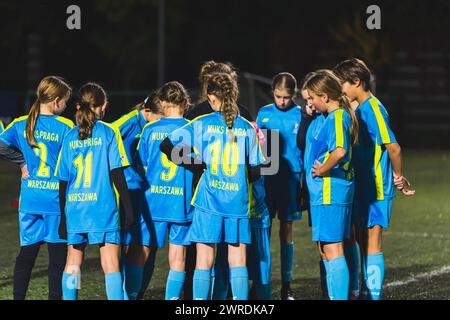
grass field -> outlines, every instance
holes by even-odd
[[[404,172],[416,189],[416,197],[406,198],[398,194],[393,206],[392,226],[384,235],[384,251],[386,259],[386,269],[384,299],[450,299],[450,195],[450,152],[414,152],[406,149],[404,159]],[[12,299],[12,275],[19,242],[17,218],[17,212],[8,202],[19,193],[19,172],[15,167],[0,161],[0,299]],[[307,218],[294,226],[295,240],[295,249],[293,279],[293,289],[297,299],[320,299],[318,256],[314,245],[310,239],[310,230],[307,225]],[[105,299],[104,280],[98,257],[98,247],[92,246],[88,250],[82,273],[82,288],[79,299]],[[47,250],[43,245],[34,269],[27,299],[47,299]],[[158,254],[155,272],[145,299],[163,299],[168,268],[166,259],[167,251],[162,249]],[[272,279],[274,298],[279,300],[280,282],[279,245],[277,237],[278,224],[275,220],[273,232],[272,245],[273,266]]]

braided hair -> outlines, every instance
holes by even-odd
[[[236,82],[231,75],[224,73],[216,73],[208,80],[207,91],[207,95],[215,95],[222,103],[221,111],[223,115],[224,120],[230,132],[232,133],[232,129],[235,120],[239,113],[237,102],[239,96],[239,92],[238,87]]]

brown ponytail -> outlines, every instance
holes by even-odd
[[[67,84],[63,78],[56,76],[48,76],[41,80],[36,91],[36,98],[35,102],[31,106],[26,124],[25,134],[28,144],[32,147],[37,147],[37,145],[34,134],[37,120],[39,116],[40,112],[40,107],[41,103],[48,103],[53,101],[57,98],[69,100],[72,92],[72,88]]]
[[[96,115],[93,110],[94,109],[103,106],[107,100],[107,95],[105,91],[99,84],[93,83],[87,83],[81,87],[78,93],[79,100],[77,103],[77,110],[75,115],[75,119],[78,127],[78,136],[79,140],[84,140],[91,137],[92,135],[93,128],[96,122]]]
[[[180,114],[184,114],[191,104],[189,95],[186,90],[182,84],[176,81],[172,81],[164,84],[158,91],[154,99],[158,99],[160,101],[164,101],[173,106],[180,109]]]
[[[221,111],[223,115],[225,122],[230,133],[230,137],[234,137],[233,136],[232,128],[235,120],[239,113],[237,102],[239,94],[239,92],[237,84],[229,74],[221,73],[216,73],[209,79],[207,89],[207,94],[211,94],[215,95],[218,99],[222,101],[222,106]]]
[[[318,96],[322,96],[326,94],[330,100],[338,101],[340,106],[346,110],[349,114],[351,118],[352,124],[351,134],[352,138],[352,145],[355,145],[358,141],[358,122],[354,112],[347,97],[343,95],[341,89],[341,85],[338,77],[333,73],[329,70],[324,69],[314,72],[310,77],[305,80],[303,87],[313,92]]]

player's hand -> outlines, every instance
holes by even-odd
[[[394,176],[394,183],[397,189],[398,189],[406,196],[411,196],[415,194],[415,190],[413,190],[409,188],[411,185],[407,178],[403,176],[397,177]]]
[[[61,220],[58,229],[58,234],[60,238],[66,240],[67,238],[67,232],[66,219],[65,215],[61,215]]]
[[[29,176],[29,172],[26,164],[25,164],[19,169],[21,169],[22,179],[24,180],[28,179],[30,175]]]
[[[305,106],[306,113],[310,116],[314,115],[313,114],[313,108],[312,110],[311,105],[307,104]]]
[[[317,160],[316,160],[314,165],[312,166],[313,170],[312,168],[313,177],[320,176],[322,176],[326,173],[322,171],[323,165],[323,164]]]

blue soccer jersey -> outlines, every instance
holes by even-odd
[[[296,105],[287,110],[280,110],[274,103],[263,107],[259,110],[256,122],[259,128],[279,132],[280,164],[280,170],[286,170],[297,173],[303,171],[303,163],[301,151],[297,145],[297,134],[300,127],[301,117],[301,107]]]
[[[264,159],[258,140],[256,131],[252,124],[240,116],[236,117],[232,131],[232,139],[221,112],[215,112],[210,114],[198,117],[180,129],[170,134],[169,138],[174,145],[184,145],[195,150],[198,155],[208,168],[201,177],[193,196],[192,203],[198,209],[209,213],[228,217],[243,218],[249,218],[250,207],[251,188],[247,179],[247,165],[254,166],[261,165]]]
[[[67,231],[70,233],[103,232],[115,231],[119,229],[119,222],[117,197],[113,185],[110,172],[115,169],[128,166],[128,161],[120,133],[114,126],[98,120],[93,127],[92,136],[84,140],[78,140],[78,127],[73,128],[64,140],[55,174],[58,179],[68,182],[66,200]]]
[[[380,200],[389,200],[395,197],[395,187],[393,182],[392,167],[387,149],[386,150],[385,144],[393,143],[397,141],[389,125],[389,120],[387,111],[378,99],[372,96],[362,103],[355,111],[359,125],[359,142],[354,148],[354,158],[355,174],[356,192],[355,197],[362,200],[363,199],[371,201]]]
[[[143,129],[146,124],[147,123],[142,114],[139,110],[134,110],[113,122],[113,125],[119,129],[128,158],[130,162],[130,166],[125,169],[124,172],[128,188],[133,190],[142,188],[142,180],[139,174],[136,172],[135,159],[137,147]]]
[[[345,149],[347,151],[345,157],[323,177],[315,176],[314,179],[311,171],[307,172],[306,177],[310,194],[310,201],[311,205],[351,205],[353,202],[354,189],[353,170],[351,159],[352,154],[351,141],[351,118],[346,110],[339,108],[328,114],[312,144],[311,158],[314,163],[317,159],[320,163],[325,163],[331,153],[338,147]]]
[[[157,221],[166,221],[180,223],[188,222],[192,220],[190,213],[190,203],[192,199],[192,182],[193,176],[192,172],[176,165],[168,159],[166,155],[160,151],[159,147],[162,141],[172,132],[187,124],[189,121],[183,118],[163,118],[151,122],[145,126],[138,146],[139,160],[144,168],[146,180],[145,193],[145,204],[141,205],[141,213],[144,215],[150,215],[151,219]]]
[[[311,122],[308,128],[306,135],[305,147],[304,156],[304,169],[306,174],[311,174],[312,167],[316,159],[314,158],[313,151],[313,147],[316,139],[326,119],[323,114],[318,114]]]
[[[23,155],[30,175],[28,179],[22,179],[19,209],[19,212],[23,213],[49,215],[60,215],[59,200],[59,181],[54,176],[55,169],[58,157],[64,138],[73,126],[72,121],[59,116],[39,115],[36,122],[34,134],[37,146],[33,148],[29,145],[25,134],[26,124],[28,116],[19,117],[10,124],[0,136],[0,140],[9,146],[15,147],[21,151]]]

